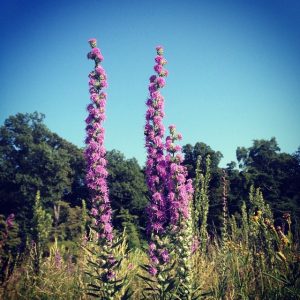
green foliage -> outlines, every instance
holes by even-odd
[[[52,235],[57,237],[59,241],[63,241],[67,240],[71,241],[76,242],[80,239],[83,233],[88,218],[86,213],[85,206],[82,208],[78,206],[73,207],[68,203],[64,201],[58,201],[56,204],[56,218],[55,227]]]
[[[52,228],[52,219],[50,214],[46,212],[42,206],[40,197],[40,193],[41,192],[37,191],[35,202],[33,210],[33,214],[31,236],[34,243],[35,252],[35,272],[38,274],[40,270],[40,262],[48,240],[48,237]]]
[[[108,300],[112,300],[121,297],[125,300],[131,294],[125,288],[128,282],[127,275],[123,276],[120,274],[121,266],[124,256],[128,256],[128,253],[126,241],[126,233],[116,239],[116,242],[111,245],[106,244],[100,245],[98,240],[96,237],[97,233],[91,230],[89,239],[83,247],[87,255],[87,262],[85,266],[85,272],[87,276],[86,294],[99,299]]]
[[[209,153],[206,158],[205,169],[205,174],[202,173],[201,169],[201,156],[198,157],[196,167],[196,175],[194,184],[195,188],[193,203],[193,207],[192,211],[193,215],[194,231],[197,237],[200,242],[200,247],[201,251],[206,251],[206,244],[208,236],[207,227],[207,222],[209,207],[209,185],[211,177],[210,167],[211,159]]]
[[[32,231],[32,238],[35,243],[41,245],[39,246],[44,246],[47,241],[50,232],[52,228],[52,219],[50,214],[46,212],[42,206],[41,200],[40,197],[40,191],[37,191],[35,202],[33,210]]]
[[[186,298],[183,293],[186,286],[179,282],[177,274],[180,270],[180,259],[175,257],[172,264],[165,268],[158,278],[150,276],[148,272],[149,264],[147,254],[139,250],[128,252],[125,240],[120,240],[113,248],[112,254],[116,260],[116,279],[104,286],[103,276],[106,272],[106,262],[111,252],[96,243],[91,243],[78,249],[76,258],[72,258],[70,250],[61,243],[52,243],[48,254],[41,258],[39,275],[35,273],[34,265],[36,249],[34,245],[30,247],[28,253],[19,265],[15,266],[5,283],[0,286],[0,298],[9,299],[93,299],[96,294],[98,299],[106,299],[108,290],[116,291],[112,299],[216,299],[298,299],[300,291],[299,249],[290,230],[293,221],[288,214],[284,216],[285,223],[281,226],[287,228],[287,232],[275,228],[273,224],[266,222],[267,218],[263,211],[258,213],[255,207],[259,203],[260,207],[264,207],[263,199],[259,190],[253,188],[249,194],[254,207],[243,205],[243,211],[244,220],[240,226],[233,216],[228,217],[230,229],[227,234],[226,246],[220,238],[211,239],[207,241],[207,252],[196,252],[189,259],[191,266],[191,291]],[[273,242],[267,252],[260,247],[265,242],[269,237]],[[183,244],[174,244],[174,248],[183,248]],[[254,236],[255,226],[260,234]],[[224,253],[224,245],[228,251]],[[183,235],[182,242],[187,238]],[[142,268],[137,268],[140,263]]]
[[[192,218],[189,218],[180,224],[181,228],[179,232],[175,238],[174,249],[174,253],[176,253],[176,274],[180,275],[176,277],[176,281],[177,287],[175,290],[175,294],[172,289],[172,292],[178,299],[187,300],[198,299],[197,287],[193,280],[193,269],[194,267],[192,259],[192,253],[193,231],[194,227]],[[191,207],[188,209],[191,210]]]
[[[5,285],[5,284],[11,275],[19,258],[18,251],[18,247],[20,244],[19,231],[19,227],[15,220],[9,223],[7,218],[0,214],[0,284]]]
[[[13,223],[11,227],[7,224],[6,220],[7,220],[4,215],[0,215],[0,256],[2,259],[9,253],[11,253],[15,255],[17,254],[17,250],[20,243],[19,232],[19,226],[17,222],[13,221]]]
[[[226,170],[228,181],[228,208],[229,212],[237,215],[237,221],[240,221],[240,208],[243,202],[248,203],[248,191],[252,185],[259,187],[263,194],[266,202],[270,205],[277,223],[281,223],[281,217],[284,212],[290,212],[295,221],[292,226],[295,233],[298,229],[296,225],[300,222],[300,184],[300,147],[293,155],[285,153],[281,153],[275,138],[268,140],[254,140],[252,146],[248,148],[242,147],[238,147],[236,153],[240,169],[236,169],[236,163],[232,162],[228,164]],[[185,155],[185,165],[187,166],[190,178],[196,178],[197,161],[197,157],[201,155],[201,170],[206,170],[206,162],[204,158],[209,154],[211,158],[210,202],[210,208],[208,214],[208,229],[211,233],[214,225],[218,232],[222,222],[221,217],[221,204],[220,200],[222,196],[221,185],[222,170],[218,166],[222,155],[220,152],[212,150],[209,146],[203,143],[196,143],[195,146],[188,144],[183,147],[183,151]]]
[[[242,221],[241,230],[245,240],[246,246],[248,247],[249,240],[248,236],[249,232],[249,219],[247,211],[247,208],[245,202],[243,202],[241,208],[242,217]]]
[[[128,245],[129,249],[141,248],[140,233],[138,232],[137,221],[138,217],[130,214],[128,209],[125,209],[121,208],[119,213],[116,217],[116,218],[120,218],[122,220],[122,224],[121,224],[125,231],[128,238]]]
[[[108,178],[109,194],[111,202],[112,208],[118,217],[113,219],[114,226],[122,232],[126,225],[128,235],[134,238],[135,242],[130,242],[129,247],[139,247],[140,242],[137,241],[141,239],[141,234],[138,227],[143,227],[145,223],[145,216],[144,212],[147,202],[146,194],[147,192],[144,175],[135,158],[127,160],[121,152],[114,150],[107,152],[108,168],[109,175]]]
[[[142,172],[138,164],[136,159],[125,159],[124,155],[120,152],[116,150],[112,150],[107,152],[108,168],[109,174],[108,178],[110,193],[110,198],[112,202],[112,206],[116,209],[122,208],[127,209],[133,214],[139,214],[144,208],[147,202],[146,195],[147,190],[144,177]]]
[[[59,247],[56,241],[50,246],[49,256],[42,258],[40,265],[40,270],[38,274],[35,273],[36,248],[33,246],[28,249],[28,253],[24,258],[21,266],[17,266],[9,281],[6,285],[4,290],[0,291],[0,295],[1,299],[59,299],[63,300],[80,299],[85,299],[83,291],[83,271],[80,263],[75,264],[72,260],[72,258],[69,253],[65,252],[64,247]]]
[[[147,287],[143,289],[142,298],[140,299],[150,299],[159,300],[161,299],[166,300],[179,299],[177,295],[178,287],[178,280],[176,280],[175,271],[175,266],[176,262],[174,260],[172,263],[159,266],[157,276],[150,276],[148,271],[151,266],[149,264],[145,264],[140,266],[143,271],[144,271],[144,275],[138,274],[137,276],[143,280]]]
[[[297,152],[293,155],[285,153],[280,153],[280,149],[275,138],[274,137],[269,140],[254,140],[252,146],[248,148],[242,147],[238,147],[237,152],[237,158],[239,162],[241,170],[240,177],[242,181],[244,181],[248,188],[253,184],[260,188],[267,202],[271,205],[275,218],[279,218],[284,212],[291,212],[293,218],[299,220],[300,216],[300,209],[299,205],[300,195],[300,187],[299,183],[300,177],[300,158]]]
[[[188,172],[188,177],[194,179],[194,183],[199,183],[199,192],[196,192],[196,197],[200,198],[199,197],[201,190],[202,185],[202,194],[204,198],[207,193],[208,196],[208,190],[207,185],[209,182],[209,194],[210,208],[207,215],[207,225],[211,231],[214,225],[218,227],[220,226],[222,221],[220,217],[221,213],[221,208],[220,201],[222,193],[221,188],[220,189],[221,184],[222,170],[218,166],[222,157],[223,157],[222,153],[218,151],[214,151],[211,147],[202,142],[198,142],[193,146],[189,144],[183,146],[184,160],[184,164],[187,168]],[[199,165],[197,169],[197,165],[197,159],[201,159],[198,163]],[[196,169],[201,170],[201,172],[198,171],[198,176],[196,173]],[[202,230],[205,231],[205,221]],[[202,214],[205,214],[205,208]],[[201,179],[202,175],[205,177]],[[201,180],[203,181],[201,185]]]
[[[7,215],[13,213],[17,216],[17,220],[21,227],[22,240],[26,242],[26,238],[30,233],[30,221],[33,217],[33,209],[36,191],[40,190],[43,197],[43,204],[47,209],[64,197],[75,202],[82,195],[84,172],[83,173],[84,162],[81,150],[75,146],[61,138],[56,134],[51,132],[43,123],[44,115],[36,112],[31,114],[18,114],[14,116],[10,116],[0,128],[0,196],[1,202],[0,209],[0,213]]]
[[[81,231],[80,229],[81,236],[84,236],[86,233],[86,229],[88,217],[88,213],[87,211],[86,204],[85,200],[82,200],[81,218],[81,225],[80,227]]]
[[[218,167],[222,154],[203,143],[184,146],[185,160],[189,175],[196,182],[192,228],[197,228],[202,250],[190,255],[175,255],[175,250],[182,249],[189,243],[190,232],[184,232],[181,239],[172,240],[172,263],[160,270],[160,280],[156,281],[148,275],[149,262],[146,253],[139,249],[144,242],[140,227],[144,227],[145,221],[144,209],[147,203],[147,191],[143,173],[135,159],[126,159],[123,154],[115,150],[107,152],[109,174],[108,181],[114,214],[113,224],[120,232],[124,229],[128,238],[125,244],[122,240],[114,249],[116,278],[105,288],[102,279],[106,273],[103,261],[103,255],[109,258],[110,252],[98,246],[78,247],[86,242],[85,233],[90,223],[85,202],[81,199],[88,199],[87,189],[84,183],[85,167],[82,150],[54,134],[43,124],[44,116],[38,113],[18,115],[9,117],[0,128],[0,246],[1,268],[0,299],[92,299],[86,292],[95,293],[101,298],[109,289],[116,290],[114,299],[193,299],[202,298],[207,299],[298,299],[300,291],[299,249],[297,232],[300,216],[300,148],[293,155],[281,153],[275,138],[268,140],[254,140],[251,148],[239,147],[236,152],[240,170],[233,161],[226,166],[227,180],[226,218],[222,217],[222,170]],[[11,228],[7,230],[6,217],[13,212],[17,220]],[[184,272],[186,281],[178,283],[178,272],[183,272],[182,265],[186,266],[190,265]],[[41,191],[42,198],[35,197],[37,189]],[[226,220],[226,239],[222,232]],[[127,252],[127,247],[134,250]],[[29,243],[31,238],[35,243]],[[142,264],[142,270],[137,267]]]

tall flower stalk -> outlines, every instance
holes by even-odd
[[[106,168],[107,164],[106,157],[105,159],[106,151],[104,144],[104,129],[103,124],[105,117],[106,93],[102,91],[107,87],[107,79],[105,71],[100,64],[103,60],[103,57],[99,48],[98,49],[96,39],[91,39],[89,42],[92,49],[87,55],[88,59],[94,60],[95,64],[94,68],[89,74],[89,89],[91,102],[87,107],[89,115],[86,119],[86,131],[87,135],[86,140],[85,158],[87,163],[87,172],[86,179],[87,185],[90,191],[90,195],[92,207],[90,212],[93,218],[95,229],[98,235],[98,240],[101,245],[111,244],[113,240],[113,228],[111,222],[111,216],[112,212],[108,192],[107,179],[108,173]]]
[[[157,74],[150,77],[149,92],[149,97],[146,102],[147,106],[145,132],[147,154],[146,171],[146,175],[147,183],[150,194],[150,202],[147,208],[148,220],[147,231],[151,238],[149,245],[149,254],[151,265],[148,269],[151,275],[156,276],[158,285],[155,290],[158,295],[159,299],[171,299],[176,295],[182,299],[190,299],[192,289],[191,286],[191,267],[190,260],[192,244],[192,236],[193,228],[190,210],[190,205],[193,193],[192,180],[186,180],[187,173],[186,168],[182,166],[183,158],[180,145],[176,145],[176,141],[181,139],[181,134],[177,133],[174,125],[169,125],[170,135],[163,142],[165,129],[162,122],[164,115],[164,99],[159,90],[165,86],[165,78],[169,73],[164,67],[167,62],[163,55],[163,48],[158,45],[154,69]],[[177,270],[175,271],[174,266],[177,261]]]
[[[227,185],[228,183],[226,177],[227,175],[225,170],[223,170],[222,183],[222,217],[221,240],[221,270],[220,278],[217,291],[218,297],[218,298],[222,299],[225,298],[225,295],[227,287],[228,282],[227,279],[227,262],[228,262],[227,258],[229,249],[228,246],[228,242],[229,238],[228,233],[228,208],[227,195],[228,197],[227,190],[228,186]]]
[[[222,229],[221,233],[222,241],[222,253],[223,257],[222,268],[222,275],[225,276],[226,268],[226,258],[228,251],[228,213],[227,192],[227,187],[228,181],[227,183],[226,175],[227,175],[225,170],[223,170],[222,183],[223,190],[222,191]]]
[[[180,145],[176,145],[176,141],[182,139],[182,135],[176,132],[175,125],[170,125],[169,128],[170,134],[166,139],[166,150],[167,152],[166,159],[168,167],[168,177],[167,186],[168,194],[167,199],[169,225],[169,233],[171,236],[172,244],[175,245],[177,254],[177,269],[179,280],[177,295],[182,299],[190,299],[194,293],[192,283],[192,265],[191,261],[193,236],[193,225],[191,213],[191,206],[194,192],[191,179],[186,180],[187,174],[186,167],[182,166],[183,158]]]
[[[194,231],[197,239],[200,243],[200,249],[203,254],[206,250],[206,247],[208,235],[207,230],[207,221],[209,206],[209,184],[211,175],[210,168],[211,161],[210,159],[210,155],[207,155],[205,162],[205,171],[201,169],[201,156],[199,155],[197,159],[196,167],[195,188],[193,208],[193,213]]]
[[[155,275],[159,275],[159,266],[169,263],[169,256],[166,239],[167,209],[165,179],[167,175],[167,166],[164,153],[164,141],[163,141],[165,129],[162,122],[164,115],[164,99],[159,90],[165,86],[165,78],[169,73],[164,67],[167,62],[163,55],[163,49],[160,45],[156,49],[158,54],[155,58],[156,63],[154,67],[156,74],[151,76],[149,80],[149,97],[146,103],[147,106],[145,132],[145,144],[147,151],[146,173],[147,183],[151,198],[147,211],[148,216],[147,231],[151,237],[151,241],[149,245],[149,254],[151,262],[151,266],[149,269],[150,274]]]
[[[147,231],[156,235],[160,235],[164,230],[166,219],[166,212],[165,189],[164,182],[166,175],[166,163],[164,153],[164,145],[163,140],[165,129],[162,122],[164,115],[164,99],[159,90],[165,85],[165,81],[164,77],[168,75],[167,70],[164,69],[164,65],[167,63],[163,56],[163,48],[159,46],[157,48],[156,65],[153,67],[157,74],[150,77],[149,92],[150,95],[146,103],[148,108],[146,114],[145,136],[146,140],[145,144],[147,151],[146,174],[148,188],[151,194],[151,203],[147,209],[149,220],[147,227]]]
[[[89,255],[89,259],[90,267],[86,273],[90,275],[91,282],[88,286],[87,293],[92,296],[106,300],[116,299],[116,295],[123,287],[125,279],[117,279],[116,269],[120,266],[121,261],[115,258],[114,251],[121,241],[114,243],[113,228],[111,223],[112,213],[107,182],[108,173],[106,168],[107,164],[106,157],[106,150],[104,146],[104,131],[103,124],[105,117],[106,93],[102,91],[107,87],[107,79],[105,71],[100,64],[104,59],[98,47],[95,38],[88,41],[92,49],[87,55],[88,59],[92,59],[95,63],[95,67],[89,74],[89,89],[91,102],[87,108],[89,114],[86,120],[86,148],[84,153],[87,164],[87,170],[86,181],[90,192],[91,206],[90,212],[93,222],[93,229],[90,236],[92,237],[91,243],[86,245]],[[97,236],[94,240],[94,232]]]

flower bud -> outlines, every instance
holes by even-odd
[[[95,38],[91,38],[93,39],[88,40],[89,43],[92,48],[98,47],[97,46],[97,40]]]

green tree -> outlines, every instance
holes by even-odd
[[[89,222],[91,221],[88,219],[84,200],[81,206],[71,206],[68,202],[64,201],[59,201],[56,203],[55,216],[55,222],[53,230],[51,237],[52,240],[57,240],[59,244],[64,246],[65,250],[71,251],[72,255],[76,256],[78,249],[78,244],[82,239],[85,234],[87,220]]]
[[[112,207],[115,212],[115,215],[119,217],[114,219],[114,226],[118,229],[122,231],[125,225],[130,239],[136,240],[136,236],[139,231],[139,226],[144,226],[145,222],[144,211],[147,201],[146,195],[147,191],[144,175],[136,159],[135,158],[127,159],[125,157],[120,151],[113,150],[107,152],[108,168],[109,175],[108,178],[108,183]],[[140,243],[134,242],[134,246]],[[134,225],[136,229],[132,229]]]
[[[274,137],[269,140],[254,140],[252,146],[248,148],[242,147],[238,147],[236,154],[241,169],[240,176],[245,188],[249,189],[252,184],[257,187],[259,187],[266,201],[270,204],[276,218],[279,220],[284,212],[291,212],[294,218],[300,218],[300,209],[299,205],[300,195],[300,187],[299,183],[300,175],[300,161],[297,152],[293,155],[285,153],[281,153],[279,147],[275,138]]]
[[[189,144],[183,146],[184,160],[184,164],[187,168],[189,177],[195,180],[196,176],[197,160],[199,156],[201,160],[199,169],[202,170],[202,174],[206,174],[208,168],[210,169],[209,188],[209,192],[207,195],[209,198],[210,202],[207,220],[208,220],[209,230],[214,225],[219,228],[221,223],[221,213],[222,209],[221,202],[222,192],[221,183],[222,171],[219,167],[220,160],[223,156],[220,151],[214,151],[211,147],[206,144],[202,142],[198,142],[193,146]],[[209,167],[207,164],[208,160],[207,159],[208,155],[210,159],[209,162]]]
[[[126,159],[124,155],[119,151],[113,150],[107,152],[108,168],[109,175],[108,180],[110,192],[110,196],[112,203],[113,209],[128,209],[130,213],[137,214],[141,212],[144,208],[147,202],[146,195],[147,190],[143,173],[136,159],[134,158],[130,159]]]
[[[138,221],[137,223],[138,216],[133,215],[129,213],[128,209],[125,209],[121,208],[121,209],[118,216],[116,217],[122,220],[122,226],[124,229],[127,235],[128,241],[128,246],[130,249],[135,248],[141,248],[141,244],[140,233],[138,229]]]
[[[6,215],[14,213],[18,222],[21,226],[21,232],[26,236],[29,232],[30,221],[33,216],[33,208],[35,199],[35,195],[38,189],[43,196],[43,204],[47,208],[52,208],[54,203],[64,198],[73,204],[80,203],[80,198],[86,196],[86,188],[84,184],[84,162],[81,150],[75,146],[61,138],[56,134],[51,132],[43,123],[45,116],[36,112],[31,114],[23,114],[19,113],[6,119],[3,126],[0,127],[0,213]]]

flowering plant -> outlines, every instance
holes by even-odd
[[[92,207],[90,212],[93,218],[94,224],[100,243],[105,244],[106,242],[111,243],[113,240],[113,228],[111,222],[111,216],[112,212],[108,192],[107,179],[108,173],[106,168],[107,162],[105,158],[106,152],[104,145],[104,135],[105,131],[103,125],[105,118],[105,109],[107,94],[102,90],[107,87],[107,77],[104,69],[100,64],[104,59],[97,45],[96,39],[90,39],[89,42],[92,48],[87,57],[95,61],[95,69],[89,73],[89,89],[91,102],[87,107],[89,115],[86,119],[86,130],[87,134],[86,141],[85,157],[87,164],[87,173],[86,177],[87,185],[90,191]]]
[[[99,48],[97,48],[97,43],[96,39],[90,39],[89,42],[92,49],[87,55],[88,59],[94,60],[95,64],[94,70],[89,73],[89,89],[91,102],[87,107],[89,115],[86,119],[86,147],[84,153],[87,165],[86,183],[89,189],[92,206],[90,212],[93,222],[93,227],[90,233],[90,243],[87,242],[85,247],[89,256],[90,269],[86,272],[93,281],[88,288],[88,295],[104,299],[115,299],[117,293],[121,291],[126,282],[126,278],[121,279],[117,278],[117,272],[122,260],[114,255],[116,249],[122,242],[122,238],[113,243],[114,239],[113,228],[111,221],[112,217],[112,213],[107,182],[108,173],[107,169],[106,150],[104,146],[104,135],[105,131],[103,125],[105,118],[105,108],[107,95],[103,90],[107,86],[107,76],[105,70],[100,64],[104,59]],[[130,293],[126,291],[123,298],[129,297]],[[93,243],[96,239],[97,243]]]
[[[190,276],[191,266],[188,261],[190,257],[192,248],[192,225],[190,213],[190,204],[193,193],[192,180],[186,180],[187,173],[186,168],[182,166],[183,158],[180,145],[176,145],[176,141],[182,138],[181,134],[176,132],[175,125],[169,125],[170,135],[166,137],[166,142],[163,142],[165,130],[163,123],[164,113],[164,99],[159,90],[165,86],[165,77],[168,76],[168,71],[164,68],[167,62],[163,55],[164,51],[162,46],[157,46],[154,70],[157,74],[150,77],[149,90],[149,97],[146,102],[147,108],[145,129],[144,133],[146,142],[145,145],[147,150],[146,173],[147,184],[150,194],[150,202],[147,208],[148,220],[147,231],[151,238],[148,251],[150,261],[150,265],[141,266],[156,278],[158,289],[153,288],[153,292],[161,299],[165,299],[169,293],[173,293],[175,288],[178,290],[177,294],[182,299],[186,299],[186,296],[191,294],[191,278]],[[175,266],[176,262],[180,277],[175,276]],[[182,251],[178,254],[178,250]]]

